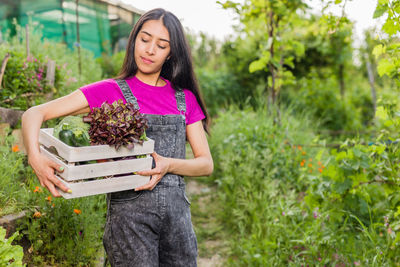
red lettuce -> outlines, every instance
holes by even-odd
[[[117,149],[122,146],[126,146],[128,149],[132,149],[135,144],[142,144],[146,138],[145,131],[148,127],[148,122],[145,116],[138,111],[131,102],[124,104],[122,100],[118,100],[111,105],[105,102],[98,108],[93,108],[91,112],[86,116],[82,117],[84,122],[90,123],[89,133],[91,145],[108,145],[113,146]]]

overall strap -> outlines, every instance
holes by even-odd
[[[135,109],[139,110],[140,108],[137,102],[137,100],[135,96],[133,94],[126,80],[119,79],[115,79],[124,96],[126,101],[133,104]]]
[[[179,88],[178,88],[175,93],[175,96],[177,104],[177,109],[179,110],[180,114],[184,115],[185,111],[186,113],[186,108],[185,95],[183,90]]]

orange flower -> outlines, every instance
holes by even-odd
[[[318,169],[321,174],[323,171],[323,170],[324,169],[320,168]]]
[[[34,218],[39,218],[43,215],[38,211],[36,211],[33,215]]]
[[[320,167],[322,164],[319,160],[317,163]]]
[[[324,170],[325,166],[324,165],[321,166]]]
[[[297,148],[300,150],[302,150],[302,146],[301,148],[300,144]]]
[[[309,168],[312,168],[313,165],[310,163],[308,165]]]
[[[16,143],[12,148],[12,152],[19,152],[20,150],[18,145]]]
[[[309,158],[309,161],[312,162],[312,158]]]
[[[78,209],[74,209],[73,211],[75,212],[73,213],[80,214],[82,213],[82,211]]]
[[[303,161],[300,163],[301,167],[305,166],[304,165],[304,161]]]
[[[33,191],[34,193],[41,192],[41,188],[38,186],[37,185]]]
[[[52,200],[52,198],[50,194],[46,199],[47,201],[51,202]]]
[[[55,207],[55,204],[53,202],[52,207]]]
[[[302,155],[306,155],[306,152],[304,151],[302,151]]]

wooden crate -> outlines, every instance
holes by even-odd
[[[134,172],[151,169],[153,160],[150,155],[154,149],[154,141],[149,139],[141,145],[136,144],[134,148],[130,150],[125,147],[120,147],[118,151],[114,148],[107,145],[76,147],[69,146],[53,136],[53,128],[40,129],[39,136],[40,152],[65,168],[61,173],[56,172],[56,177],[68,187],[72,190],[72,193],[66,193],[60,190],[59,191],[62,196],[67,199],[106,193],[128,190],[138,187],[145,184],[149,181],[150,177],[146,176],[135,175]],[[141,158],[122,160],[121,157],[136,156],[141,155],[146,157]],[[93,163],[89,163],[101,159],[108,159],[108,162]]]

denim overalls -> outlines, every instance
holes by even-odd
[[[180,266],[185,267],[196,266],[197,252],[197,242],[191,221],[190,204],[185,194],[185,185],[183,177],[175,174],[167,173],[152,191],[147,190],[135,192],[131,190],[107,194],[107,203],[108,209],[103,242],[109,260],[112,266],[136,266],[140,267],[167,266]],[[155,152],[164,157],[185,159],[186,126],[184,113],[186,109],[185,96],[182,90],[177,90],[175,95],[180,115],[146,115],[150,126],[146,131],[146,135],[155,141]],[[116,80],[127,101],[132,103],[139,109],[137,101],[125,80]],[[155,164],[153,160],[153,169]]]

